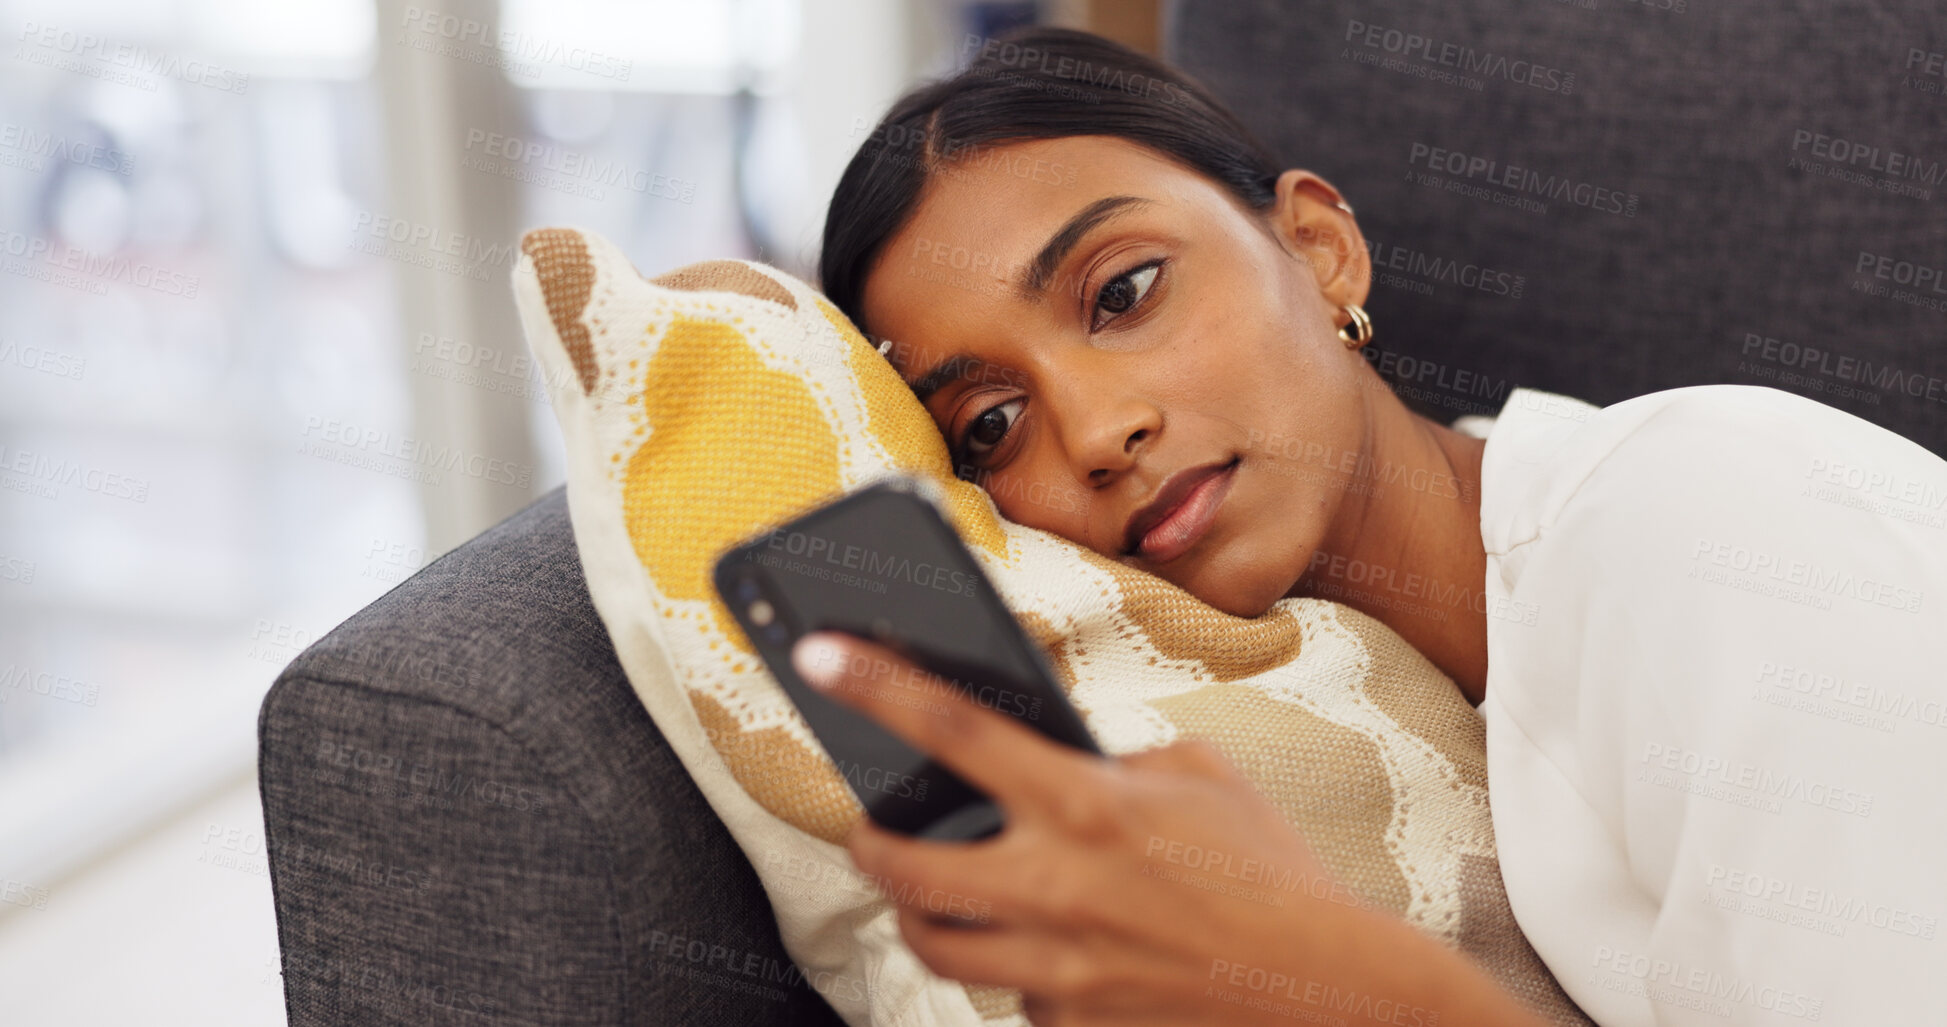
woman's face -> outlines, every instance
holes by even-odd
[[[983,486],[1006,518],[1062,536],[1122,563],[1158,574],[1225,612],[1254,617],[1293,589],[1319,547],[1357,517],[1341,519],[1341,509],[1365,495],[1346,488],[1370,452],[1369,367],[1336,334],[1344,303],[1364,303],[1369,270],[1365,246],[1335,190],[1309,172],[1287,171],[1279,180],[1277,205],[1267,215],[1248,211],[1219,185],[1147,148],[1111,136],[1022,141],[992,148],[931,179],[912,218],[891,237],[865,282],[863,319],[939,425],[959,473]],[[1146,533],[1139,530],[1172,504],[1178,512]],[[1140,548],[1128,545],[1133,519]]]

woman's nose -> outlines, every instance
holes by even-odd
[[[1161,414],[1153,404],[1132,396],[1104,403],[1099,394],[1089,395],[1078,392],[1073,397],[1072,405],[1094,407],[1071,415],[1076,421],[1070,449],[1082,478],[1092,485],[1103,485],[1113,481],[1134,465],[1139,453],[1161,428]]]

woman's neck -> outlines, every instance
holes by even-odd
[[[1411,412],[1386,388],[1368,408],[1367,449],[1370,459],[1361,465],[1365,473],[1348,476],[1341,512],[1305,574],[1287,595],[1325,597],[1353,607],[1388,625],[1450,677],[1475,706],[1484,696],[1487,667],[1485,596],[1486,558],[1480,525],[1480,479],[1485,440],[1467,436]]]

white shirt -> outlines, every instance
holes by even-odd
[[[1507,892],[1519,925],[1568,993],[1603,1027],[1688,1024],[1947,1024],[1947,673],[1947,462],[1899,435],[1803,396],[1762,386],[1709,385],[1655,392],[1603,408],[1535,389],[1514,389],[1488,434],[1481,480],[1490,662],[1484,703],[1491,810]]]

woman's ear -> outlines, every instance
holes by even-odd
[[[1314,173],[1299,168],[1282,172],[1275,184],[1276,201],[1271,215],[1274,229],[1281,243],[1311,266],[1324,299],[1335,308],[1350,304],[1365,305],[1371,280],[1370,254],[1350,207],[1332,185]]]

